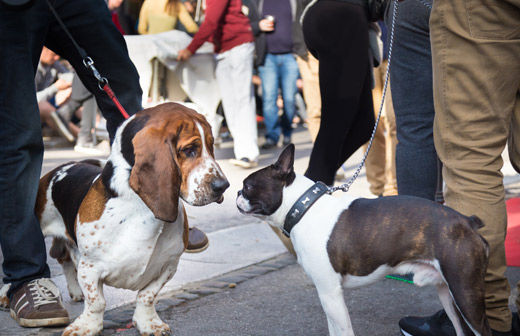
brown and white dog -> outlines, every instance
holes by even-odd
[[[372,199],[356,198],[346,195],[342,198],[334,197],[326,193],[317,198],[311,195],[315,192],[322,193],[325,188],[303,176],[294,174],[294,145],[290,145],[281,154],[277,162],[248,176],[243,183],[243,189],[238,192],[237,207],[242,213],[263,219],[273,226],[289,231],[299,262],[314,283],[327,318],[330,335],[354,335],[347,308],[344,302],[342,287],[353,288],[372,283],[389,274],[401,274],[414,273],[414,283],[419,286],[435,285],[442,303],[455,328],[458,335],[492,335],[485,314],[484,289],[484,277],[487,266],[488,243],[475,231],[483,225],[478,218],[464,216],[454,210],[431,201],[413,197],[397,196]],[[293,216],[300,217],[299,222],[292,221]],[[292,230],[286,225],[288,221],[293,224]]]
[[[124,122],[117,131],[110,155],[106,163],[95,160],[68,163],[58,167],[41,178],[35,211],[40,221],[43,235],[55,237],[50,254],[59,260],[64,270],[72,300],[86,299],[83,313],[64,330],[63,335],[94,335],[102,331],[105,302],[102,289],[103,284],[138,291],[133,323],[142,335],[162,335],[170,332],[170,327],[161,320],[155,310],[155,299],[162,287],[175,273],[179,259],[188,244],[188,220],[181,199],[192,205],[199,206],[222,201],[224,191],[230,186],[213,155],[213,139],[210,126],[202,115],[179,104],[168,103],[141,111]]]

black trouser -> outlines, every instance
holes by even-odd
[[[322,105],[320,128],[311,154],[308,168],[305,174],[310,179],[332,185],[337,170],[357,149],[369,140],[374,123],[374,117],[372,97],[372,82],[370,65],[368,53],[368,25],[366,15],[363,7],[341,1],[326,0],[319,1],[310,8],[303,21],[303,30],[306,43],[310,51],[319,61],[319,75]]]
[[[45,45],[69,61],[74,67],[87,88],[96,92],[97,101],[107,121],[107,128],[112,140],[117,128],[124,119],[110,99],[97,88],[97,81],[83,65],[79,54],[50,11],[45,0],[35,0],[30,8],[19,10],[11,9],[0,5],[0,230],[0,243],[4,259],[3,266],[4,282],[12,285],[8,295],[25,282],[33,279],[51,276],[46,261],[45,244],[39,224],[34,214],[34,209],[43,156],[43,145],[40,119],[36,97],[34,77],[42,48]],[[137,71],[129,58],[124,39],[113,24],[106,3],[102,0],[50,0],[78,43],[94,61],[97,68],[109,81],[110,85],[129,114],[133,114],[141,109],[142,92],[139,86]]]

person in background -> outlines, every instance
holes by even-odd
[[[297,54],[296,58],[303,86],[302,88],[304,101],[306,106],[306,117],[305,121],[308,127],[312,142],[315,142],[319,129],[321,114],[321,99],[319,77],[319,61],[308,50],[303,54]],[[312,1],[310,0],[303,0],[303,6],[304,8]]]
[[[194,21],[192,17],[184,5],[180,0],[145,0],[141,8],[139,17],[138,30],[138,34],[155,34],[175,29],[178,20],[188,33],[196,33],[198,30],[198,26]]]
[[[372,66],[369,60],[368,21],[365,7],[357,1],[327,1],[319,0],[307,9],[303,21],[303,30],[305,41],[309,50],[319,61],[319,77],[322,107],[319,132],[313,147],[305,176],[315,181],[321,181],[328,185],[333,185],[337,169],[360,147],[369,140],[374,124],[374,111],[372,99]]]
[[[295,98],[297,91],[296,83],[299,77],[298,65],[296,61],[295,54],[305,55],[307,51],[303,39],[299,18],[302,12],[301,0],[262,0],[257,3],[260,18],[264,18],[257,22],[263,37],[256,37],[257,56],[256,62],[261,80],[262,94],[262,106],[264,121],[266,128],[265,141],[261,148],[268,149],[277,146],[281,132],[283,135],[283,145],[285,146],[291,143],[292,129],[292,122],[296,111]],[[283,101],[283,112],[280,119],[278,115],[279,109],[277,103],[280,90]]]
[[[376,130],[371,148],[366,159],[365,166],[367,180],[370,185],[370,191],[377,196],[384,196],[397,195],[397,185],[395,161],[395,153],[397,144],[395,118],[390,87],[390,81],[388,81],[385,97],[377,130]],[[386,27],[383,22],[378,22],[382,32],[381,39],[384,45],[383,50],[383,58],[381,64],[373,69],[375,85],[372,91],[375,117],[378,116],[382,100],[385,81],[385,77],[388,66],[388,59],[386,41]],[[363,146],[366,150],[367,145]]]
[[[205,41],[210,41],[214,43],[217,54],[215,75],[221,91],[222,103],[227,124],[234,141],[234,152],[235,158],[230,160],[231,164],[244,168],[252,168],[258,166],[259,151],[257,141],[256,106],[253,90],[252,76],[253,72],[254,39],[249,20],[243,13],[241,0],[207,0],[205,18],[190,44],[184,49],[180,51],[177,60],[182,61],[187,61]]]
[[[71,85],[73,73],[66,67],[59,62],[60,56],[49,49],[44,47],[41,53],[39,62],[35,77],[35,83],[37,94],[37,101],[41,120],[48,126],[57,131],[70,142],[74,141],[74,137],[73,133],[77,133],[77,126],[73,125],[60,117],[56,110],[70,98],[71,94]]]

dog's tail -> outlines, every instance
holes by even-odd
[[[468,218],[468,222],[472,228],[476,231],[479,229],[484,227],[484,224],[480,218],[474,215],[469,217]]]

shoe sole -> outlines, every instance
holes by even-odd
[[[254,162],[245,162],[241,160],[235,159],[230,159],[229,163],[233,165],[248,169],[257,167],[258,165],[258,163]]]
[[[70,132],[67,127],[59,117],[56,112],[54,112],[50,115],[57,127],[60,134],[70,142],[74,142],[75,138],[74,137]]]
[[[79,153],[97,155],[106,155],[102,150],[95,148],[90,148],[78,146],[74,146],[74,151],[78,152]]]
[[[400,329],[402,335],[407,336],[413,336],[413,335],[408,333],[402,329]]]
[[[30,319],[18,318],[13,310],[11,308],[10,315],[20,326],[24,327],[33,328],[37,327],[60,326],[69,325],[70,321],[68,317],[51,318],[43,319]]]
[[[209,246],[210,245],[209,242],[207,244],[202,247],[201,247],[197,249],[186,249],[185,252],[188,253],[199,253],[207,249]]]

